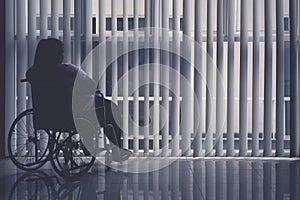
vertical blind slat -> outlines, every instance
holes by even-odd
[[[116,0],[112,0],[111,3],[111,9],[112,17],[111,15],[112,27],[112,57],[115,58],[117,57],[117,2]],[[111,84],[112,90],[112,101],[115,103],[117,103],[118,90],[117,85],[118,73],[117,66],[118,64],[117,59],[112,61],[112,86]]]
[[[162,131],[162,156],[168,156],[169,154],[169,68],[169,52],[163,51],[162,52],[162,65],[163,65],[161,70],[162,76],[162,83],[163,87],[162,96],[162,105],[164,109],[164,113],[160,116],[163,117],[162,121],[165,122]],[[169,0],[166,0],[162,1],[162,29],[163,27],[162,34],[162,44],[164,47],[164,49],[169,50]]]
[[[25,110],[26,108],[26,85],[20,82],[21,79],[24,78],[26,72],[27,66],[27,57],[26,53],[27,49],[26,40],[26,15],[25,11],[26,7],[25,3],[27,3],[23,0],[18,0],[17,3],[17,81],[17,114],[19,114]],[[26,143],[26,138],[19,134],[17,136],[16,144],[17,142],[17,147],[18,155],[25,155],[27,148],[21,148],[19,144]],[[27,128],[26,125],[26,120],[25,123],[25,129]]]
[[[21,0],[18,0],[17,3],[17,113],[23,112],[26,108],[26,85],[19,82],[22,78],[24,78],[27,68],[27,59],[26,52],[27,48],[26,41],[26,15],[25,11],[26,7],[25,5],[25,1]]]
[[[71,63],[71,36],[70,38],[71,33],[70,28],[71,30],[70,21],[70,0],[64,0],[63,3],[63,24],[64,24],[63,28],[63,32],[64,50],[64,58],[66,63]]]
[[[101,77],[99,77],[99,87],[105,97],[106,95],[106,52],[106,12],[105,8],[106,4],[104,3],[107,1],[103,0],[99,0],[98,7],[98,15],[99,26],[98,24],[99,32],[99,42],[101,45],[103,49],[103,51],[101,52],[99,51],[100,70],[99,74],[100,72]]]
[[[193,151],[194,156],[198,156],[202,155],[202,135],[203,125],[202,120],[203,122],[202,116],[203,118],[202,97],[202,87],[203,89],[202,80],[203,73],[202,58],[202,48],[201,50],[202,42],[202,12],[204,12],[203,8],[202,10],[202,5],[203,1],[201,0],[196,0],[195,3],[195,18],[194,16],[195,22],[195,34],[194,57],[195,61],[194,82],[195,97],[194,102],[194,107],[198,106],[194,110],[194,132],[195,136],[194,141],[195,146],[194,147],[194,153]]]
[[[223,126],[224,114],[224,94],[223,89],[224,85],[223,80],[224,69],[223,58],[223,50],[224,47],[223,42],[223,29],[224,31],[223,24],[223,0],[218,0],[217,5],[217,58],[217,75],[216,73],[217,80],[216,107],[216,135],[217,139],[216,150],[216,156],[222,156],[224,152],[223,151],[223,134],[224,130]]]
[[[179,125],[180,121],[179,117],[180,109],[179,104],[180,106],[180,74],[179,76],[180,70],[180,58],[178,55],[180,52],[180,37],[179,33],[180,29],[180,1],[178,0],[173,0],[173,35],[172,48],[174,52],[172,56],[173,73],[172,74],[172,89],[174,92],[172,103],[172,123],[171,127],[172,133],[172,146],[171,144],[172,152],[172,156],[179,156]]]
[[[276,0],[276,155],[279,156],[283,156],[284,150],[284,95],[284,40],[283,33],[284,35],[283,22],[283,1],[279,0]]]
[[[145,35],[145,47],[149,46],[150,32],[150,26],[151,8],[151,4],[150,0],[145,0],[145,28],[146,26]],[[145,126],[148,126],[149,122],[150,111],[149,108],[149,84],[144,85],[144,116]],[[150,59],[150,53],[149,49],[145,49],[144,52],[145,52],[145,56],[144,58],[145,62],[144,77],[146,83],[149,83],[150,71],[149,67],[151,66],[149,65]],[[144,152],[146,156],[149,152],[149,127],[145,128],[144,129]]]
[[[32,66],[34,58],[35,49],[36,43],[36,0],[28,0],[28,67],[31,66]]]
[[[134,153],[137,154],[139,150],[139,138],[138,140],[139,134],[139,85],[139,53],[138,46],[139,38],[138,33],[139,35],[138,28],[138,12],[139,6],[138,1],[140,0],[134,0],[134,43],[133,62],[134,72],[133,76],[134,98],[134,124],[134,128],[133,132],[134,136]]]
[[[227,104],[227,152],[227,156],[234,156],[234,124],[235,126],[234,119],[234,96],[235,86],[234,82],[235,78],[234,71],[234,53],[235,55],[234,48],[234,22],[235,0],[229,0],[228,3],[228,77],[228,84],[227,89],[228,87]]]
[[[272,20],[271,16],[272,10],[272,4],[270,0],[265,0],[265,71],[264,76],[265,74],[264,83],[264,130],[264,156],[271,156],[272,154],[271,133],[272,135],[272,25]]]
[[[153,70],[154,86],[153,84],[154,91],[154,95],[153,116],[153,129],[154,139],[153,143],[154,143],[153,147],[154,151],[154,155],[157,156],[159,155],[159,124],[160,120],[159,115],[159,92],[160,94],[159,85],[160,75],[159,71],[160,67],[159,65],[160,53],[158,49],[159,47],[159,30],[158,32],[159,24],[159,0],[155,0],[154,3],[154,31],[153,35],[154,39],[154,47],[157,49],[154,49],[153,66]]]
[[[183,1],[183,44],[182,53],[186,60],[182,60],[183,67],[182,70],[182,74],[186,79],[186,83],[181,84],[182,92],[182,108],[181,113],[182,111],[181,125],[181,129],[180,131],[182,135],[182,154],[188,156],[190,155],[191,151],[191,146],[190,148],[191,141],[191,137],[193,126],[193,101],[191,88],[192,84],[191,75],[191,68],[190,64],[191,56],[190,58],[191,52],[191,41],[188,39],[191,35],[191,13],[190,11],[192,7],[191,1]]]
[[[34,61],[34,57],[36,46],[36,1],[30,0],[28,0],[28,38],[27,42],[28,50],[27,59],[28,63],[27,64],[27,68],[31,67],[32,66]],[[27,103],[27,108],[32,108],[31,88],[29,84],[26,84],[27,90],[27,98],[28,96]],[[46,145],[41,143],[40,148],[42,148]],[[30,122],[29,120],[33,120],[28,118],[28,122]]]
[[[298,93],[297,106],[297,110],[299,110],[300,108],[300,75],[300,50],[299,52],[300,46],[300,4],[298,0],[297,3],[298,1],[297,6],[298,4],[297,11],[298,15],[297,20],[297,31],[298,29],[297,36],[297,44],[298,62],[298,73],[297,78],[298,84],[298,88],[297,95]],[[300,112],[298,112],[297,121],[297,132],[298,134],[300,129]],[[300,138],[299,134],[298,135],[298,154],[300,157]]]
[[[299,141],[298,128],[297,113],[299,112],[297,104],[298,93],[297,88],[297,81],[298,77],[297,66],[297,42],[296,33],[297,29],[296,22],[296,14],[297,16],[296,7],[296,0],[290,0],[289,3],[289,8],[290,30],[290,82],[291,80],[290,90],[291,94],[290,95],[290,123],[291,127],[290,132],[291,130],[290,139],[290,156],[293,157],[299,156],[300,152],[298,151],[299,147]]]
[[[75,65],[80,66],[81,62],[81,26],[82,18],[81,11],[82,7],[81,6],[81,0],[75,0],[75,28],[74,35],[75,39],[74,46],[75,50],[74,59]]]
[[[297,30],[298,28],[297,36],[298,40],[297,44],[298,60],[298,74],[297,78],[298,84],[298,88],[297,95],[298,93],[297,106],[297,110],[299,111],[300,107],[300,75],[300,50],[299,52],[300,46],[300,5],[299,1],[297,1],[298,3],[298,12],[297,10],[298,16],[297,20],[298,18]],[[299,133],[300,127],[300,111],[299,113],[298,111],[297,122],[297,134],[298,132]],[[299,134],[298,135],[298,152],[298,156],[300,156],[300,138]]]
[[[206,80],[206,85],[207,83],[206,92],[206,131],[205,140],[206,138],[205,145],[205,155],[208,156],[212,156],[213,154],[213,131],[211,123],[212,123],[213,119],[212,120],[213,114],[212,103],[213,97],[210,95],[213,95],[212,91],[213,85],[212,81],[213,77],[213,73],[211,60],[213,56],[213,26],[212,28],[213,8],[212,1],[207,1],[207,44],[206,48],[207,54],[206,63],[207,61]]]
[[[93,72],[92,69],[92,56],[88,56],[92,49],[92,0],[86,0],[85,3],[85,28],[84,32],[85,38],[85,48],[86,64],[85,69],[84,69],[89,76],[92,77]]]
[[[253,80],[252,99],[253,97],[252,104],[252,156],[259,156],[259,95],[260,87],[259,70],[260,48],[259,44],[260,32],[260,23],[259,0],[254,0],[253,3]]]
[[[47,38],[48,34],[47,31],[48,33],[48,15],[47,6],[48,8],[47,3],[47,1],[43,0],[40,0],[40,39],[42,39]]]
[[[16,97],[15,90],[15,38],[14,40],[15,34],[15,17],[14,19],[15,12],[14,5],[14,1],[9,0],[5,0],[5,12],[6,10],[5,19],[5,57],[6,55],[5,62],[5,117],[5,133],[8,133],[11,125],[15,117],[15,105],[16,101],[15,100]],[[5,134],[5,140],[6,142],[8,138],[8,134]],[[5,150],[5,155],[8,155],[8,151],[6,147]]]
[[[100,43],[98,43],[99,39],[99,31],[98,33],[99,27],[98,29],[100,19],[99,18],[99,11],[97,6],[100,4],[100,3],[101,2],[92,0],[92,22],[91,20],[92,26],[92,42],[93,56],[92,60],[93,60],[92,68],[93,74],[92,78],[97,82],[98,90],[99,88],[99,80],[101,69],[99,59],[99,47]],[[94,7],[96,7],[97,10],[96,11]],[[94,15],[94,9],[96,13]],[[97,23],[98,21],[98,25]]]
[[[239,121],[239,134],[240,138],[239,142],[240,144],[239,146],[240,156],[246,156],[247,154],[248,147],[247,140],[248,131],[247,126],[247,114],[248,116],[247,109],[247,86],[248,76],[247,72],[248,68],[248,21],[248,10],[247,1],[241,1],[241,33],[240,38],[241,36],[240,49],[240,88]]]
[[[123,146],[124,148],[128,148],[128,129],[129,131],[128,122],[129,110],[128,91],[128,54],[126,53],[123,56],[123,76],[124,74],[123,83],[123,117],[123,123],[122,121],[123,129]],[[123,52],[128,52],[128,8],[129,2],[128,0],[124,0],[123,3]]]
[[[58,0],[51,0],[51,37],[53,38],[57,38],[58,40],[59,34],[58,29],[59,31],[58,20]]]

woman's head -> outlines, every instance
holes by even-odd
[[[34,66],[37,67],[49,67],[57,65],[62,63],[64,58],[63,53],[63,43],[59,40],[54,38],[50,38],[48,39],[44,39],[40,40],[37,46],[34,61]]]

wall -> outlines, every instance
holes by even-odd
[[[5,115],[4,109],[5,111],[5,93],[4,89],[5,85],[5,26],[5,1],[0,1],[0,27],[0,63],[0,112],[0,158],[4,158],[5,146],[5,131],[4,127]]]

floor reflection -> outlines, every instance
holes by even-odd
[[[26,173],[22,175],[18,178],[16,182],[13,186],[10,192],[8,199],[89,199],[93,200],[99,198],[96,196],[105,193],[96,190],[94,183],[94,177],[90,175],[85,176],[77,180],[61,180],[55,176],[50,176],[43,172],[35,172],[33,173]]]
[[[10,168],[6,168],[1,165],[2,170],[15,170],[10,175],[3,173],[0,174],[1,192],[1,196],[5,199],[92,199],[107,199],[111,200],[126,199],[176,199],[196,199],[256,199],[299,199],[300,183],[300,161],[292,160],[280,160],[210,159],[181,159],[158,171],[146,173],[125,173],[114,171],[105,172],[103,166],[99,164],[94,166],[91,172],[85,176],[74,180],[65,180],[59,177],[49,168],[33,173],[26,173]],[[151,163],[159,165],[159,161]],[[7,160],[5,162],[11,162]]]

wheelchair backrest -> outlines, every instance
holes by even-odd
[[[49,82],[31,82],[32,99],[33,107],[33,120],[35,129],[41,129],[59,131],[71,131],[75,129],[72,112],[72,89],[61,81],[56,81]]]

